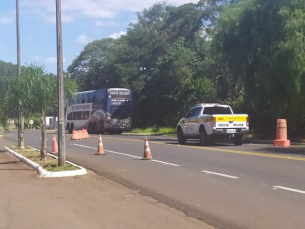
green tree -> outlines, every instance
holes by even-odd
[[[17,75],[17,66],[11,63],[7,63],[7,62],[0,61],[0,77],[6,77],[13,76]]]
[[[106,38],[108,39],[103,39],[94,41],[85,46],[84,50],[80,54],[72,63],[68,68],[68,76],[73,79],[75,79],[82,90],[89,90],[98,89],[101,84],[104,89],[111,84],[113,79],[112,75],[108,75],[104,73],[105,71],[105,67],[108,62],[106,56],[107,51],[112,48],[115,44],[116,40],[111,38]]]
[[[52,74],[46,74],[41,66],[35,65],[34,64],[24,67],[21,77],[13,77],[5,80],[1,86],[1,92],[3,95],[0,100],[1,101],[0,118],[2,124],[6,126],[7,119],[17,117],[16,104],[18,104],[18,98],[22,98],[24,116],[27,117],[34,114],[39,113],[41,118],[41,129],[42,139],[40,152],[42,161],[46,156],[46,125],[45,120],[47,111],[57,111],[57,77]],[[65,78],[65,93],[67,97],[72,95],[77,90],[77,86],[74,80]]]
[[[30,65],[22,71],[22,75],[20,78],[20,83],[24,89],[24,97],[23,101],[27,104],[27,110],[33,112],[39,112],[41,115],[41,129],[42,139],[41,148],[40,152],[42,161],[46,156],[46,121],[45,123],[47,111],[48,112],[56,110],[57,106],[57,78],[52,74],[46,74],[41,66],[35,65]],[[75,83],[69,79],[65,79],[65,88],[66,94],[70,95],[75,92],[77,88]]]
[[[245,89],[245,107],[248,107],[253,120],[258,131],[262,133],[268,132],[274,135],[275,118],[287,118],[290,124],[290,130],[300,133],[301,124],[305,121],[302,114],[304,111],[301,105],[304,101],[304,96],[305,50],[304,46],[305,24],[304,20],[305,16],[305,8],[304,1],[298,0],[284,1],[286,0],[245,0],[238,3],[229,5],[221,15],[215,41],[219,50],[228,66],[231,73],[234,77],[235,82],[241,83]]]

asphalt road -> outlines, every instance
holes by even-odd
[[[153,159],[149,161],[141,160],[144,153],[144,136],[118,135],[103,135],[103,142],[106,155],[96,155],[98,140],[98,135],[91,135],[89,139],[70,141],[71,135],[67,134],[66,141],[67,159],[83,166],[135,190],[139,190],[141,194],[151,196],[159,201],[219,228],[250,228],[305,229],[304,213],[305,209],[305,148],[298,146],[286,148],[279,148],[268,145],[245,144],[241,146],[235,146],[229,143],[224,143],[209,147],[201,147],[196,140],[188,142],[185,146],[178,145],[175,137],[148,136],[149,144]],[[25,144],[40,149],[40,132],[25,132]],[[49,133],[47,137],[47,143],[51,152],[53,134]],[[17,132],[13,131],[9,137],[12,141],[17,139]]]

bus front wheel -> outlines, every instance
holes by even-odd
[[[92,124],[94,123],[89,123],[88,129],[88,133],[90,134],[94,134],[96,130],[96,123]]]
[[[69,133],[70,134],[71,134],[74,128],[74,124],[72,122],[71,127],[70,125],[68,131]]]
[[[88,127],[88,133],[91,134],[93,133],[93,126],[91,122]]]

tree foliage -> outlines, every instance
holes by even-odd
[[[17,75],[17,66],[11,63],[7,63],[0,60],[0,78],[4,77],[8,77]]]
[[[127,30],[127,34],[116,40],[112,39],[103,39],[89,43],[68,69],[70,76],[76,79],[82,90],[111,87],[127,87],[133,90],[133,123],[135,127],[144,127],[154,125],[175,125],[177,121],[186,110],[197,102],[221,102],[229,104],[238,112],[249,112],[251,120],[251,128],[258,134],[270,133],[268,137],[274,136],[276,118],[287,118],[290,130],[296,135],[304,132],[303,127],[305,123],[304,110],[303,106],[305,94],[304,90],[305,52],[304,46],[305,24],[305,5],[303,0],[201,0],[196,4],[189,3],[177,7],[163,3],[158,3],[136,14],[138,18],[137,23],[131,23]]]
[[[222,54],[232,73],[235,81],[239,81],[245,87],[245,108],[248,107],[251,114],[256,123],[259,123],[261,128],[268,128],[270,133],[274,134],[272,129],[277,118],[287,118],[291,124],[291,130],[297,130],[300,125],[300,121],[304,122],[305,120],[298,117],[298,123],[294,123],[297,114],[303,113],[301,104],[304,100],[304,93],[303,86],[304,82],[305,60],[304,38],[305,30],[304,15],[305,6],[303,1],[295,0],[290,1],[280,0],[246,0],[239,3],[229,5],[220,17],[219,24],[215,41],[219,50]]]
[[[49,111],[57,111],[57,77],[52,74],[46,74],[42,67],[37,65],[32,64],[23,68],[22,72],[20,77],[12,77],[4,79],[0,87],[0,91],[2,95],[0,99],[0,120],[2,125],[6,126],[8,118],[18,118],[18,99],[21,99],[22,103],[22,109],[23,113],[26,118],[34,114],[40,114],[41,120],[42,121],[41,128],[42,140],[40,153],[43,160],[46,156],[46,128],[45,123],[46,113]],[[76,81],[66,78],[64,79],[65,93],[67,97],[77,91]]]

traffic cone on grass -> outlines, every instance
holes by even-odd
[[[53,137],[52,152],[52,154],[57,154],[58,152],[58,145],[55,134]]]
[[[143,156],[142,160],[148,160],[152,159],[152,155],[150,149],[147,138],[145,136],[144,141],[144,158]]]
[[[103,142],[102,141],[102,137],[100,133],[99,137],[98,146],[97,155],[106,155],[104,151]]]

